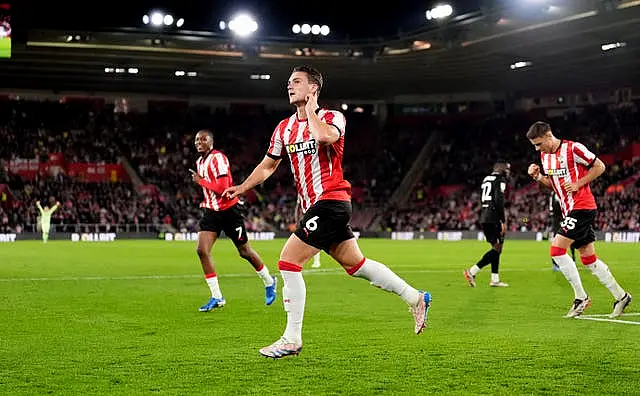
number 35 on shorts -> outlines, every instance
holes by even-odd
[[[312,232],[318,229],[318,222],[319,216],[313,216],[305,222],[305,228],[308,232]]]
[[[577,219],[572,217],[566,216],[560,224],[561,228],[569,230],[571,230],[575,229],[577,223]]]

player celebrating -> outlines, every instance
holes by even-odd
[[[48,206],[42,207],[40,201],[36,201],[36,205],[40,212],[40,218],[42,237],[43,243],[47,243],[49,236],[51,221],[51,215],[57,210],[61,203],[57,202],[53,207],[49,208]]]
[[[238,206],[239,198],[229,199],[223,196],[222,192],[233,183],[228,158],[221,152],[213,149],[213,133],[208,130],[201,130],[195,136],[195,146],[201,156],[197,161],[197,172],[191,170],[193,181],[201,185],[204,195],[204,199],[200,206],[205,214],[200,222],[200,230],[198,237],[197,252],[212,296],[208,302],[198,309],[202,312],[208,312],[225,305],[225,300],[222,295],[210,250],[222,231],[232,240],[236,247],[240,256],[250,263],[264,283],[266,292],[265,301],[266,305],[271,305],[276,297],[276,278],[271,276],[268,269],[263,263],[259,255],[249,244],[243,216]]]
[[[563,216],[560,229],[553,239],[550,253],[553,260],[574,289],[575,300],[566,316],[570,318],[579,316],[592,303],[584,289],[575,263],[567,254],[567,249],[573,245],[579,251],[582,262],[611,293],[615,300],[610,318],[620,316],[631,301],[631,295],[621,288],[605,263],[597,258],[594,244],[595,238],[594,226],[597,207],[588,183],[601,175],[605,169],[605,164],[581,143],[557,139],[553,134],[549,124],[542,122],[535,122],[525,135],[540,153],[543,173],[538,165],[530,164],[528,171],[529,175],[540,183],[553,189],[559,198]]]
[[[485,253],[478,263],[474,265],[469,269],[464,271],[464,276],[471,287],[476,287],[475,277],[483,267],[491,263],[491,276],[490,287],[507,287],[508,284],[500,281],[499,274],[499,265],[501,252],[503,247],[506,228],[504,208],[505,204],[505,191],[507,184],[507,178],[510,173],[510,164],[503,161],[497,161],[493,168],[493,172],[484,178],[481,187],[481,203],[482,207],[481,220],[481,225],[487,242],[491,243],[492,249]]]
[[[259,350],[263,356],[275,358],[298,354],[302,348],[302,327],[306,296],[306,286],[301,272],[303,264],[323,249],[338,262],[349,275],[367,279],[372,285],[397,294],[409,305],[414,317],[416,334],[420,334],[424,329],[431,300],[430,293],[417,291],[382,263],[363,257],[349,224],[352,212],[350,198],[351,184],[343,179],[342,162],[346,121],[342,113],[319,108],[317,101],[323,82],[322,75],[314,68],[304,66],[294,68],[287,84],[287,92],[290,103],[296,107],[296,113],[280,122],[273,133],[267,153],[262,161],[241,185],[229,188],[224,192],[232,199],[266,180],[276,169],[284,155],[289,157],[291,168],[304,214],[297,227],[283,247],[278,264],[284,282],[283,291],[284,308],[287,313],[287,324],[283,336],[272,344]]]

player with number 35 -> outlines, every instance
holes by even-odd
[[[619,317],[632,300],[631,295],[620,286],[606,264],[597,257],[594,244],[595,238],[594,228],[597,211],[595,199],[588,184],[605,172],[605,164],[581,143],[556,138],[553,134],[550,125],[544,122],[536,122],[529,129],[526,135],[531,143],[540,154],[542,169],[536,164],[531,164],[528,169],[528,173],[532,178],[548,188],[552,188],[559,198],[563,217],[561,228],[554,236],[550,251],[551,257],[574,289],[575,299],[566,316],[570,318],[580,316],[591,304],[591,300],[585,291],[575,263],[567,253],[567,249],[573,246],[580,252],[581,261],[601,283],[610,291],[614,298],[613,309],[609,317]]]

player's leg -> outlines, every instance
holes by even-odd
[[[553,259],[553,257],[551,257],[552,269],[552,271],[560,271],[560,269],[556,263]],[[549,241],[552,243],[554,237],[557,232],[558,228],[557,227],[556,229],[554,224],[554,229],[552,233],[549,234]],[[575,256],[573,255],[574,249],[575,248],[571,247],[572,255],[573,256],[571,256],[575,263]]]
[[[508,287],[508,284],[500,280],[499,271],[500,259],[504,244],[504,240],[501,236],[492,246],[492,250],[496,252],[492,260],[491,265],[491,276],[490,287]]]
[[[475,277],[479,273],[481,269],[488,265],[493,263],[496,259],[497,253],[493,246],[498,241],[498,235],[496,232],[496,227],[488,223],[482,223],[481,226],[487,242],[491,244],[492,248],[485,253],[479,261],[468,269],[462,272],[470,287],[475,287],[476,285]]]
[[[595,247],[593,241],[583,246],[579,246],[578,248],[582,262],[600,282],[603,285],[610,291],[614,298],[613,311],[610,316],[615,317],[620,316],[631,301],[632,296],[620,286],[607,265],[597,257]]]
[[[367,258],[363,255],[355,238],[352,238],[341,242],[330,248],[329,253],[345,270],[351,276],[363,278],[369,281],[371,285],[386,291],[392,292],[402,298],[411,308],[414,315],[415,323],[415,330],[416,334],[420,334],[426,325],[427,314],[431,301],[431,297],[429,293],[416,290],[384,264],[374,260]]]
[[[206,282],[211,292],[211,296],[207,303],[198,309],[202,312],[208,312],[225,305],[226,301],[224,299],[220,288],[217,274],[215,270],[215,265],[211,254],[211,250],[217,238],[218,233],[211,231],[199,231],[198,236],[196,252],[199,258],[203,271]]]
[[[211,292],[211,297],[207,303],[200,308],[200,312],[208,312],[216,308],[224,306],[226,302],[223,297],[220,288],[214,262],[211,253],[212,248],[222,228],[222,223],[220,213],[209,209],[204,209],[202,218],[199,224],[200,230],[198,237],[196,252],[199,258],[204,274],[206,282]]]
[[[265,289],[265,301],[266,305],[271,305],[274,301],[276,297],[276,278],[271,275],[267,266],[265,266],[260,256],[251,246],[249,242],[243,216],[237,208],[233,207],[225,211],[224,228],[224,232],[233,242],[240,256],[252,265],[258,276],[263,282]]]
[[[581,315],[584,310],[590,306],[591,301],[584,289],[582,282],[575,263],[567,253],[567,250],[575,240],[561,234],[565,231],[562,231],[554,236],[550,250],[550,255],[574,290],[574,301],[566,317],[575,317]]]
[[[42,224],[42,237],[43,243],[47,243],[49,236],[50,229],[50,225],[48,224]]]
[[[302,241],[296,234],[292,234],[282,249],[278,265],[283,282],[282,297],[284,309],[287,315],[287,323],[283,336],[275,342],[259,351],[263,356],[277,358],[298,354],[302,348],[302,330],[306,297],[306,286],[302,274],[303,265],[320,250]]]

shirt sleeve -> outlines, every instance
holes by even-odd
[[[283,156],[283,147],[282,134],[283,130],[286,126],[286,121],[282,121],[275,129],[272,135],[267,153],[268,156],[274,159],[281,159]]]
[[[595,154],[588,150],[583,144],[579,143],[574,143],[572,146],[573,155],[576,162],[583,165],[587,167],[591,167],[597,158]]]
[[[341,112],[333,110],[329,110],[322,116],[321,120],[326,123],[335,127],[339,132],[341,137],[345,135],[346,122],[346,118]]]
[[[220,153],[216,153],[214,156],[214,161],[211,162],[212,170],[215,178],[220,178],[229,175],[229,165],[228,158],[224,154]]]

